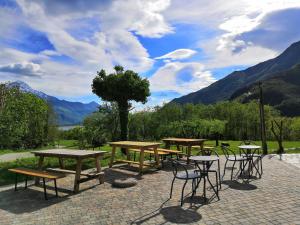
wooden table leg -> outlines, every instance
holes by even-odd
[[[142,174],[143,173],[144,159],[144,150],[142,147],[140,150],[140,158],[139,173]]]
[[[95,158],[96,164],[97,173],[101,172],[101,165],[100,161],[101,157],[99,156],[98,156]],[[99,175],[99,180],[100,184],[103,184],[104,182],[104,176],[103,175]]]
[[[40,156],[39,158],[38,165],[38,170],[42,170],[42,166],[44,161],[44,156]],[[40,181],[40,178],[36,177],[35,180],[35,184],[38,185]]]
[[[128,148],[125,149],[126,153],[127,159],[129,161],[131,161],[131,159],[130,152]],[[131,166],[131,163],[128,163],[129,166]]]
[[[111,158],[109,167],[111,168],[113,164],[114,160],[116,147],[114,146],[112,147]]]
[[[61,169],[64,169],[64,162],[62,158],[59,158],[59,164]]]
[[[170,142],[166,141],[165,142],[165,147],[166,149],[170,149]]]
[[[156,147],[152,150],[154,150],[155,159],[156,163],[156,167],[158,168],[160,164],[160,159],[158,153],[157,147]]]
[[[203,150],[204,144],[204,142],[201,142],[200,146],[201,150]]]
[[[74,193],[78,193],[79,191],[79,183],[81,171],[82,161],[81,159],[77,159],[76,171],[74,183]]]

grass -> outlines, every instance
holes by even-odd
[[[31,158],[21,159],[14,161],[10,162],[6,162],[0,163],[0,186],[14,183],[15,176],[7,170],[10,168],[22,167],[31,168],[36,168],[38,158]],[[294,150],[286,150],[286,153],[300,153],[300,141],[287,141],[282,144],[286,148],[297,148]],[[78,149],[77,140],[63,140],[59,142],[59,145],[69,149]],[[45,158],[44,164],[44,168],[51,167],[58,167],[59,163],[57,158]],[[88,159],[83,161],[82,169],[86,169],[95,167],[95,163],[93,159]],[[239,141],[226,141],[237,154],[238,152],[238,147],[241,142]],[[273,141],[268,142],[269,153],[275,153],[277,148],[277,142]],[[65,160],[65,165],[66,169],[73,169],[74,171],[76,165],[74,160]],[[32,151],[32,149],[27,150],[0,150],[0,155],[9,153],[14,152],[25,152]],[[106,145],[94,150],[101,150],[111,152],[111,146]],[[109,163],[109,156],[106,156],[101,162],[101,166],[107,166]],[[124,157],[120,151],[116,151],[116,159]],[[206,141],[204,145],[215,145],[215,141]],[[217,150],[219,154],[223,154],[219,146]],[[41,149],[46,149],[53,148],[53,146],[48,146]],[[193,148],[193,153],[197,153],[197,150]],[[258,145],[262,144],[259,142],[254,142]],[[136,160],[139,160],[138,154]],[[146,155],[147,160],[149,156]],[[22,179],[20,176],[20,181]],[[163,145],[160,146],[163,147]]]

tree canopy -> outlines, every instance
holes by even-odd
[[[147,97],[150,96],[149,81],[140,77],[135,71],[129,70],[124,71],[123,66],[115,66],[115,72],[107,75],[103,69],[99,72],[97,72],[97,76],[94,78],[92,86],[92,91],[97,95],[104,101],[116,102],[118,106],[120,123],[121,133],[121,140],[127,140],[128,136],[128,116],[131,105],[130,101],[142,102],[143,104],[147,102]]]

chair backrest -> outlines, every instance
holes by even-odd
[[[244,140],[239,144],[242,145],[255,145],[255,143],[253,141],[249,140]]]
[[[226,159],[228,159],[230,154],[231,155],[233,155],[236,159],[236,155],[233,150],[232,151],[228,145],[227,146],[225,145],[221,145],[221,149],[222,149],[224,156],[225,154]]]
[[[172,159],[169,159],[171,162],[174,176],[177,177],[177,173],[180,171],[184,171],[186,173],[186,177],[188,177],[188,171],[186,165],[182,163],[177,160],[170,158]]]

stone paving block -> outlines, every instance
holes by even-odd
[[[12,186],[0,188],[0,224],[69,224],[116,224],[120,225],[125,224],[186,224],[294,224],[300,224],[300,172],[298,168],[279,160],[267,157],[263,158],[264,173],[261,179],[252,179],[248,184],[241,181],[243,180],[230,181],[230,170],[226,170],[226,174],[220,195],[220,201],[214,198],[210,204],[205,204],[201,201],[202,189],[201,183],[196,195],[193,199],[189,198],[191,187],[190,183],[186,186],[184,207],[180,208],[180,198],[183,182],[175,181],[173,197],[169,199],[170,186],[173,174],[168,166],[162,170],[150,173],[145,173],[141,178],[137,173],[123,169],[115,168],[105,170],[105,183],[101,185],[95,180],[82,184],[80,193],[75,195],[70,192],[59,192],[59,198],[54,197],[47,201],[43,199],[42,188],[31,185],[28,190],[15,192]],[[112,188],[113,179],[132,177],[138,179],[138,184],[133,187],[124,189]],[[57,181],[60,189],[72,190],[74,177],[71,175]],[[212,190],[207,190],[207,196],[212,195]],[[225,159],[221,158],[221,170]],[[49,190],[49,195],[55,193]]]

